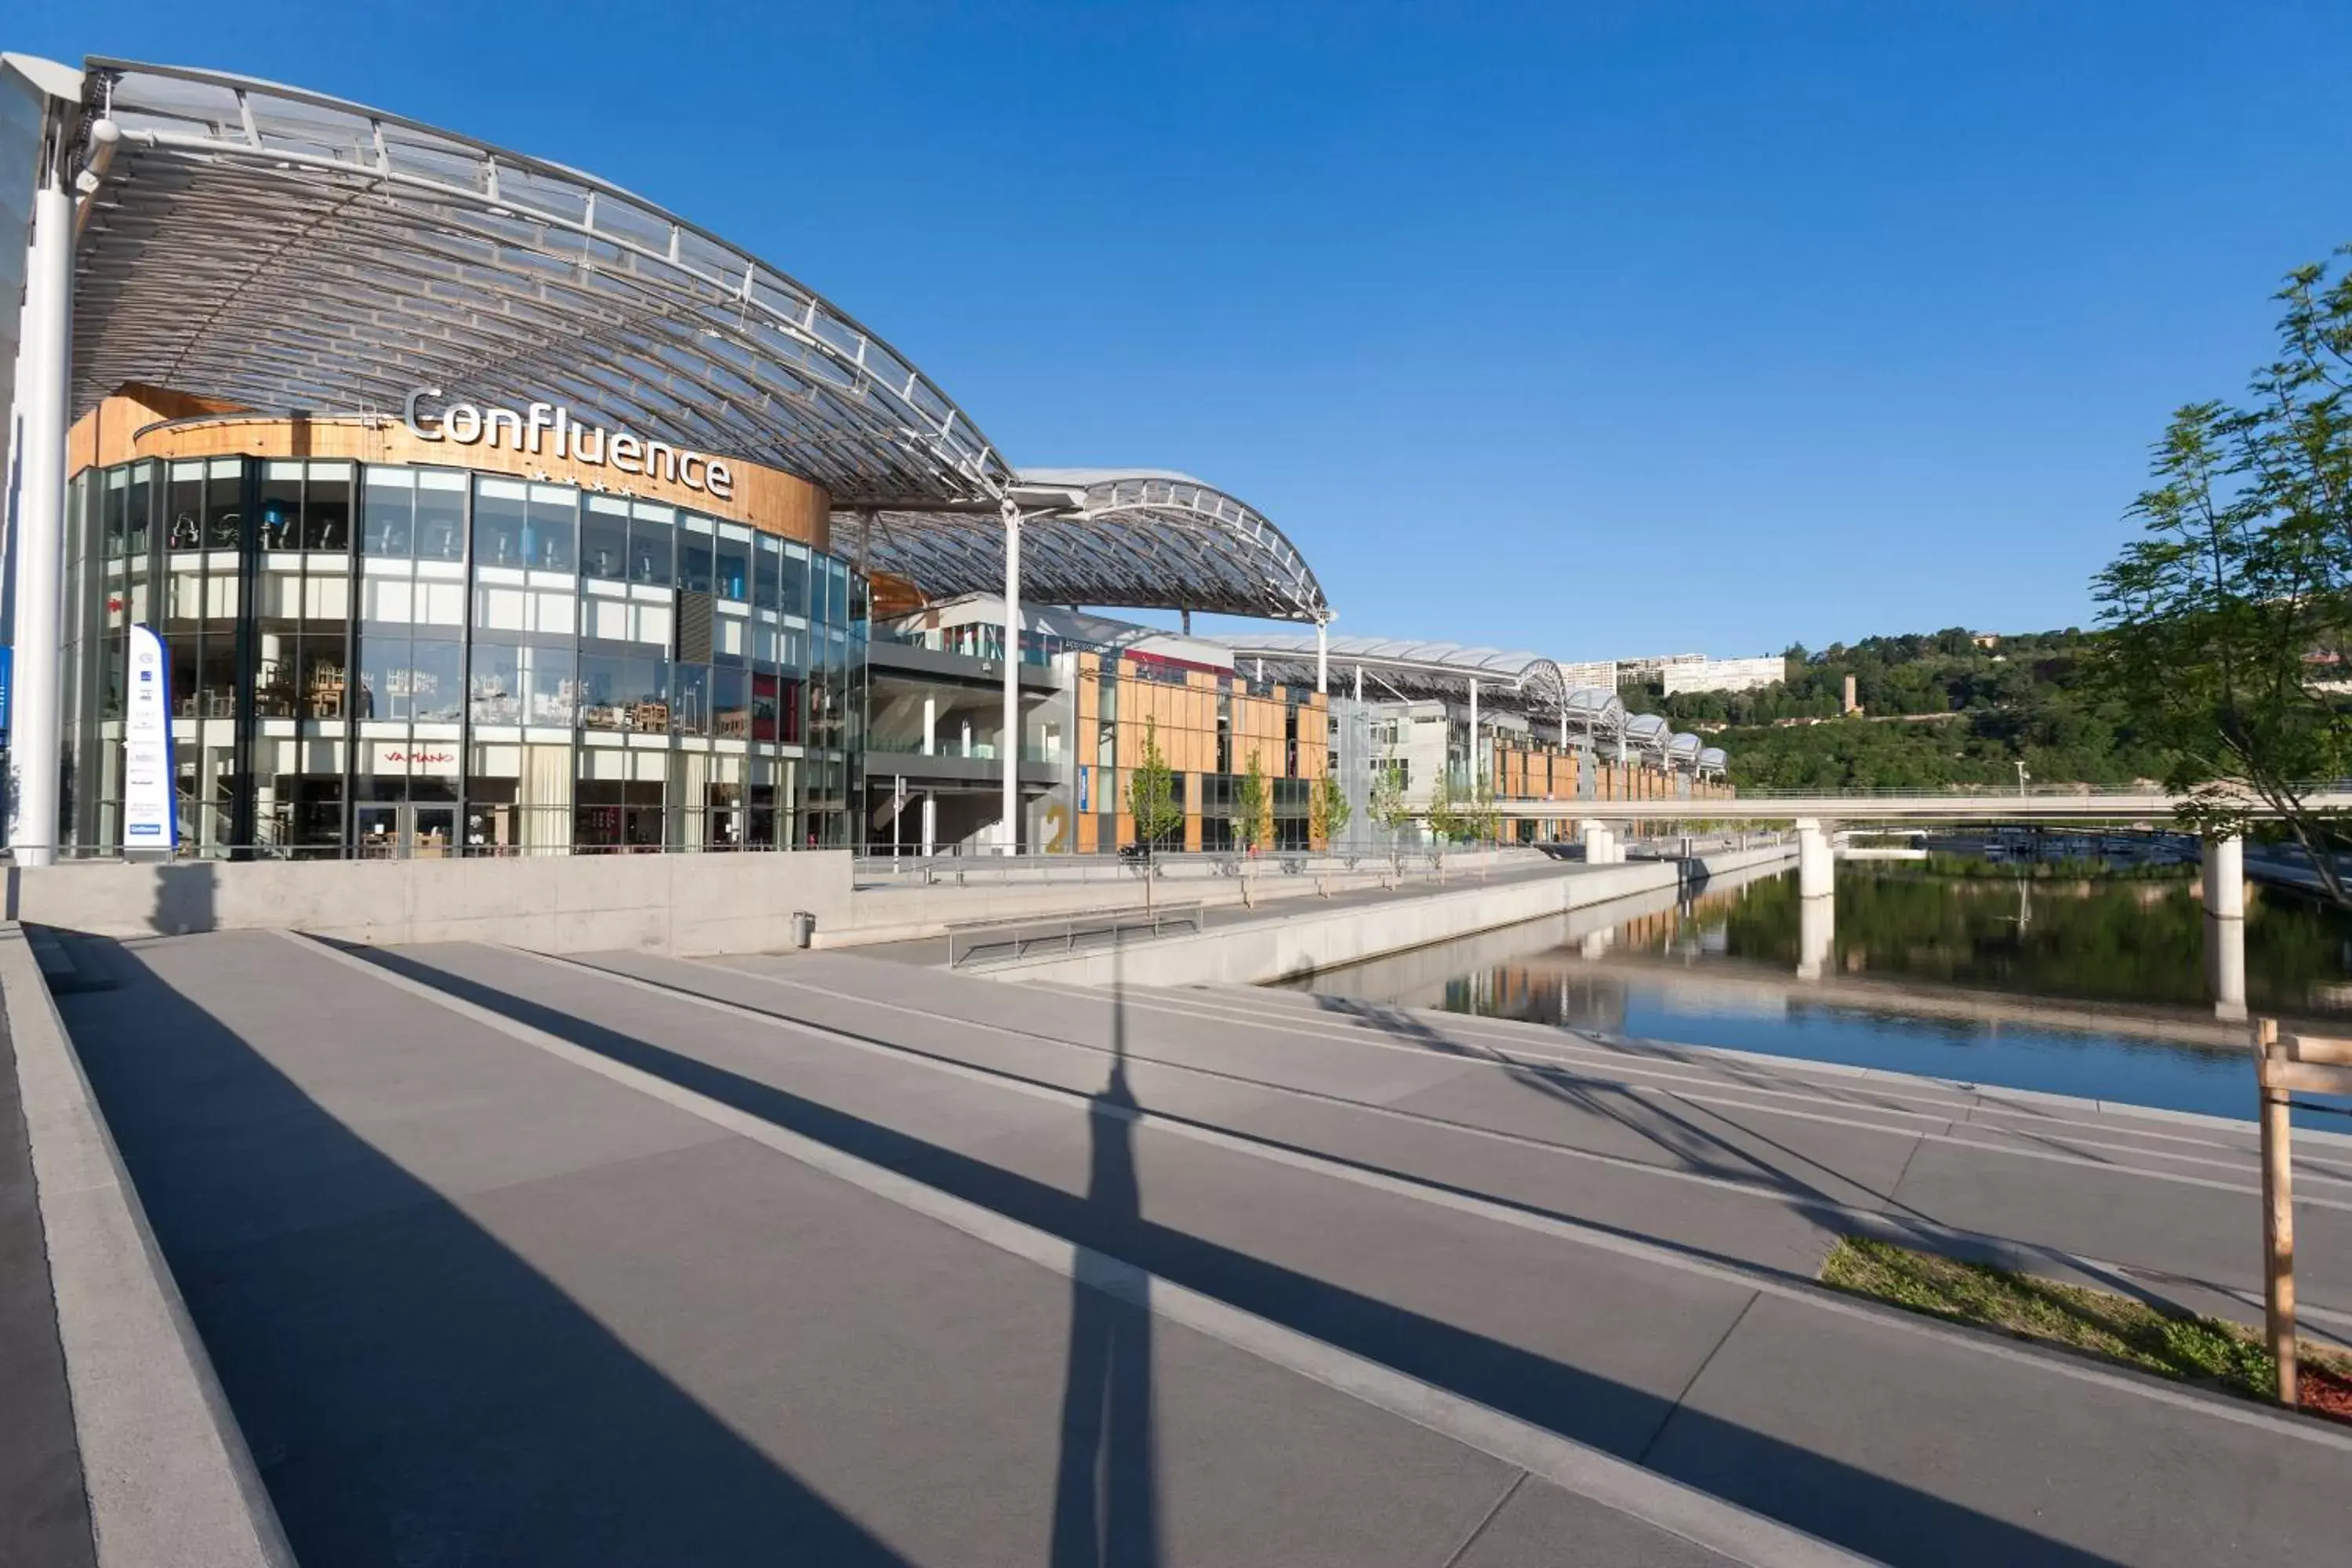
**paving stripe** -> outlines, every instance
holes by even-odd
[[[1860,1207],[1824,1196],[1807,1197],[1769,1182],[1682,1169],[1464,1121],[1156,1057],[1129,1048],[1128,1059],[1168,1071],[1257,1089],[1267,1094],[1307,1100],[1373,1117],[1396,1120],[1483,1140],[1530,1148],[1570,1160],[1602,1164],[1643,1176],[1698,1185],[1830,1218],[1888,1239],[1920,1239],[1924,1230],[1958,1246],[1973,1246],[2002,1256],[2029,1254],[2076,1270],[2088,1279],[2120,1276],[2169,1289],[2204,1289],[2259,1310],[2259,1291],[2141,1265],[2132,1265],[1926,1219],[1906,1221],[1879,1209]],[[868,1007],[1097,1056],[1108,1056],[1108,1049],[1049,1034],[884,1000],[712,959],[681,959],[675,962]],[[645,980],[577,956],[559,958],[513,950],[523,956],[591,970],[609,978],[826,1035],[837,1033],[829,1026]],[[2298,1309],[2305,1319],[2352,1330],[2352,1311],[2305,1301]],[[1033,1082],[1004,1070],[959,1064],[994,1081]],[[886,1047],[929,1063],[944,1061],[915,1046]],[[1236,1134],[1276,1147],[1293,1147],[1259,1135]],[[1188,1127],[1196,1123],[1162,1113],[1162,1121]],[[1303,1153],[1348,1164],[1344,1157]],[[1562,1223],[1586,1224],[1562,1215]]]
[[[1978,1126],[1987,1132],[2006,1131],[2021,1138],[2043,1131],[2074,1148],[2103,1150],[2144,1161],[2155,1160],[2243,1173],[2255,1165],[2259,1152],[2213,1139],[2035,1115],[2030,1128],[2010,1129],[1971,1120],[1980,1111],[2018,1118],[2030,1114],[1980,1102],[1940,1101],[1927,1095],[1902,1095],[1924,1104],[1945,1104],[1944,1111],[1917,1111],[1874,1105],[1849,1105],[1845,1110],[1940,1124],[1946,1131],[1954,1126]],[[1524,1042],[1517,1037],[1473,1029],[1455,1029],[1454,1035],[1509,1040],[1509,1048],[1528,1052],[1528,1060],[1598,1069],[1607,1078],[1656,1078],[1673,1084],[1696,1082],[1717,1089],[1714,1094],[1628,1084],[1647,1092],[1669,1093],[1692,1103],[1734,1104],[1772,1114],[1880,1130],[1899,1135],[1907,1130],[1853,1117],[1787,1109],[1757,1103],[1764,1098],[1839,1105],[1834,1096],[1822,1092],[1754,1086],[1717,1074],[1624,1065],[1622,1055],[1602,1047],[1587,1052],[1556,1042]],[[1229,1004],[1202,1005],[1199,1011],[1262,1029],[1339,1043],[1444,1055],[1433,1046],[1363,1037],[1366,1033],[1386,1033],[1362,1016],[1341,1013],[1307,1015],[1348,1026],[1336,1030],[1318,1030],[1265,1022],[1263,1016]],[[2063,1125],[2228,1151],[2238,1157],[2226,1159],[2156,1149],[2054,1131]],[[2075,1158],[2106,1169],[2146,1167],[2070,1155],[2065,1150],[2040,1151],[1955,1137],[1954,1142],[2033,1157]],[[2298,1165],[2302,1180],[2352,1188],[2352,1179]],[[1154,994],[1171,1004],[1152,1009],[1192,1017],[1193,1009],[1174,1003],[1179,992],[1154,987]],[[1039,982],[1060,992],[1081,993],[1086,989],[1065,982]],[[2352,1207],[2352,1201],[2312,1200],[2323,1206]],[[1126,997],[1129,1005],[1150,1005],[1130,991]],[[2162,1170],[2147,1170],[2147,1174],[2165,1175]],[[1505,1047],[1481,1046],[1499,1053]],[[1509,1066],[1528,1065],[1511,1058]]]
[[[2352,1453],[2352,1433],[2313,1420],[2268,1411],[2225,1395],[2191,1393],[2150,1375],[2110,1370],[2084,1359],[1948,1326],[1766,1269],[1709,1258],[1582,1222],[1151,1111],[1105,1104],[1092,1096],[935,1056],[916,1047],[879,1044],[840,1028],[810,1023],[617,972],[574,959],[504,947],[492,951],[818,1039],[860,1053],[920,1066],[940,1073],[1120,1121],[1581,1246],[1797,1301],[1820,1311],[1921,1337],[2180,1408]]]
[[[1733,1095],[1708,1095],[1643,1086],[1624,1085],[1646,1093],[1665,1094],[1694,1103],[1730,1105],[1772,1114],[1850,1127],[1895,1137],[1917,1137],[2013,1158],[2046,1162],[2111,1173],[2126,1173],[2147,1179],[2260,1197],[2260,1183],[2237,1182],[2122,1163],[2117,1162],[1963,1137],[1943,1131],[1892,1128],[1881,1123],[1822,1112],[1795,1111],[1763,1106]],[[1223,1020],[1265,1031],[1296,1035],[1321,1041],[1404,1052],[1499,1070],[1539,1065],[1548,1058],[1538,1055],[1526,1061],[1465,1055],[1458,1058],[1433,1051],[1427,1046],[1310,1030],[1223,1013]],[[1141,999],[1129,991],[1124,1005],[1174,1016],[1198,1016],[1186,1006]],[[2297,1205],[2352,1212],[2352,1199],[2297,1195]],[[2298,1171],[2305,1180],[2330,1181],[2328,1176]],[[2146,1154],[2149,1152],[2116,1145],[2119,1152]],[[1047,982],[1059,990],[1063,984]]]
[[[1821,1568],[1867,1563],[1871,1560],[1634,1465],[1322,1342],[837,1150],[306,936],[286,931],[283,938],[403,992],[693,1115],[1058,1275],[1140,1308],[1478,1450],[1569,1490],[1753,1568]],[[649,984],[645,988],[673,998],[686,994]],[[564,965],[623,980],[586,965]]]
[[[1584,1049],[1612,1055],[1650,1054],[1673,1059],[1704,1058],[1768,1070],[1801,1082],[1808,1074],[1877,1088],[1889,1096],[1937,1105],[1958,1101],[1976,1111],[2039,1123],[2109,1128],[2105,1121],[2084,1120],[2084,1114],[2156,1121],[2201,1130],[2197,1135],[2137,1125],[2126,1130],[2135,1137],[2232,1149],[2255,1158],[2256,1125],[2250,1120],[2113,1100],[1943,1079],[1931,1076],[1588,1029],[1567,1031],[1558,1026],[1487,1016],[1398,1008],[1417,1022],[1460,1033],[1506,1038],[1540,1048],[1576,1050],[1561,1036],[1585,1042]],[[1307,1005],[1309,994],[1276,987],[1246,987],[1215,984],[1180,989],[1213,996],[1229,1005],[1252,1009],[1242,1016],[1261,1018],[1266,1008],[1257,998],[1277,999],[1284,1011],[1312,1019],[1348,1016]],[[2298,1142],[2310,1142],[2332,1151],[2352,1151],[2352,1133],[2298,1128]],[[1093,989],[1066,982],[1036,983],[1080,995]]]

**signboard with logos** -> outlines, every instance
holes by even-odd
[[[152,627],[141,624],[129,628],[128,682],[125,725],[123,847],[126,854],[145,852],[170,856],[176,848],[175,771],[171,726],[170,658],[163,639]]]

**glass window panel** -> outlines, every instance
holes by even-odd
[[[581,567],[584,575],[609,580],[625,579],[628,568],[628,521],[625,502],[601,496],[586,497],[586,509],[582,521]]]
[[[575,721],[574,653],[570,646],[537,644],[524,649],[527,689],[526,722],[533,725],[569,728]]]
[[[404,720],[410,716],[410,638],[398,630],[380,632],[371,626],[360,639],[359,684],[352,718],[364,721]]]
[[[775,610],[781,606],[781,570],[782,552],[780,542],[772,536],[761,535],[756,542],[752,603],[760,609]]]
[[[630,530],[629,581],[654,585],[667,585],[672,582],[674,544],[676,531],[674,511],[667,508],[640,505],[634,509]]]
[[[711,697],[712,733],[722,738],[743,739],[751,735],[751,716],[749,701],[747,671],[739,668],[716,668],[712,674]]]
[[[528,487],[521,481],[483,478],[475,481],[473,529],[473,561],[477,568],[488,566],[520,568],[526,563],[525,538]]]
[[[411,718],[422,721],[456,721],[462,716],[460,690],[464,648],[459,642],[419,637],[414,642],[411,658]]]
[[[468,681],[470,721],[478,725],[519,725],[522,721],[520,649],[515,647],[478,641],[474,644]]]
[[[349,552],[351,538],[350,531],[352,471],[350,463],[316,461],[309,463],[304,500],[300,546],[307,551]]]
[[[575,571],[578,558],[575,547],[577,492],[567,487],[535,483],[529,488],[527,543],[528,564],[541,571],[570,573]]]
[[[210,718],[234,718],[239,713],[235,639],[217,636],[205,638],[197,660],[196,681],[199,699],[198,715]]]
[[[151,462],[137,464],[132,470],[126,514],[125,553],[133,561],[134,576],[140,564],[144,563],[151,546],[154,492],[162,471],[162,464]]]
[[[299,548],[303,465],[298,461],[273,460],[264,463],[259,492],[260,547],[267,551],[289,550]]]
[[[709,732],[709,694],[710,670],[706,665],[677,665],[672,671],[673,698],[670,710],[670,728],[674,733],[684,735],[704,735]],[[652,728],[651,724],[641,724],[640,728]]]
[[[127,468],[119,468],[106,473],[101,507],[101,526],[103,558],[107,560],[121,559],[124,553],[124,520],[131,476]]]
[[[580,655],[578,687],[581,723],[584,728],[601,730],[623,730],[630,727],[629,705],[625,696],[628,661],[621,656],[583,652]]]
[[[708,593],[712,591],[714,543],[709,519],[688,517],[678,531],[677,587],[687,591]]]
[[[363,493],[362,552],[371,556],[406,558],[413,554],[413,522],[415,495],[415,473],[406,468],[371,466],[367,470]]]
[[[720,598],[739,602],[749,602],[751,575],[751,550],[750,531],[721,524],[717,540],[714,592]]]
[[[416,472],[415,526],[415,553],[419,560],[458,561],[463,559],[466,475],[455,471],[425,469]]]
[[[804,616],[808,614],[809,554],[804,548],[788,543],[784,548],[781,584],[782,608],[784,614]]]
[[[753,672],[749,682],[750,710],[750,737],[756,741],[773,741],[778,738],[779,679],[774,674]]]
[[[194,551],[202,548],[204,505],[204,465],[193,462],[181,462],[171,465],[167,488],[166,546],[169,551]]]
[[[625,690],[631,709],[631,728],[652,732],[667,731],[670,724],[669,693],[669,666],[666,660],[633,658],[626,660]]]
[[[341,635],[324,636],[306,635],[299,642],[298,685],[302,715],[313,719],[336,719],[343,716],[346,684],[346,648]]]
[[[298,676],[297,638],[286,633],[266,628],[257,632],[258,644],[256,671],[256,712],[264,717],[290,718],[298,715]]]
[[[243,468],[242,459],[216,459],[208,464],[203,543],[206,549],[236,549],[242,543]]]

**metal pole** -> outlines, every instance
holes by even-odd
[[[1317,639],[1317,664],[1316,690],[1319,696],[1328,692],[1328,619],[1318,617],[1316,623]]]
[[[66,115],[55,111],[34,198],[33,236],[27,257],[21,374],[16,395],[22,416],[19,499],[14,570],[16,605],[9,837],[16,865],[37,867],[52,863],[58,835],[60,772],[59,707],[59,634],[74,213],[67,175]]]
[[[1020,642],[1020,511],[1009,497],[1002,505],[1006,534],[1004,595],[1003,719],[1003,731],[999,751],[1002,761],[1002,817],[999,840],[1003,855],[1017,854],[1019,795],[1017,772],[1021,733],[1018,689]]]

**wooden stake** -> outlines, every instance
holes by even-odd
[[[2290,1112],[2288,1089],[2272,1085],[2269,1070],[2278,1044],[2275,1020],[2261,1019],[2254,1026],[2261,1100],[2261,1142],[2264,1214],[2266,1332],[2277,1368],[2277,1394],[2282,1405],[2295,1405],[2298,1400],[2294,1273]]]

